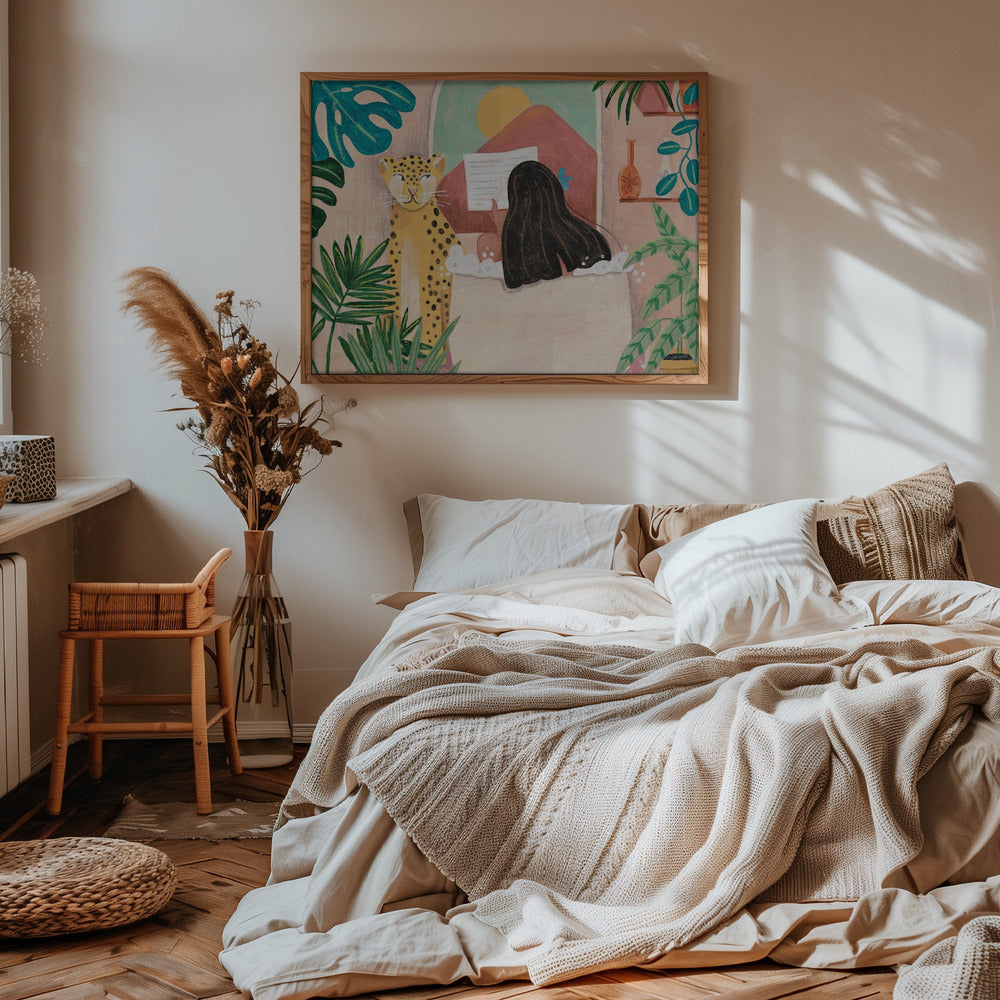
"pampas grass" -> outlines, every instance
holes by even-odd
[[[219,333],[199,308],[164,271],[151,267],[139,267],[124,274],[124,294],[123,312],[134,311],[141,326],[148,331],[152,347],[165,371],[179,380],[182,394],[198,404],[203,417],[210,419],[212,413],[201,408],[210,397],[210,380],[205,359],[222,357],[223,347]]]

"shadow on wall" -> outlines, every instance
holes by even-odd
[[[691,404],[677,400],[635,401],[632,420],[635,493],[664,502],[780,499],[792,496],[860,493],[945,460],[958,479],[996,479],[999,456],[988,431],[1000,421],[1000,402],[988,384],[1000,361],[991,291],[994,236],[1000,217],[985,166],[1000,156],[998,137],[971,129],[974,114],[951,120],[939,104],[922,121],[865,95],[844,92],[844,109],[821,120],[787,96],[787,115],[746,113],[756,123],[744,142],[740,236],[740,372],[737,399]]]
[[[996,348],[987,334],[988,300],[984,250],[973,239],[981,224],[973,180],[978,170],[974,143],[956,143],[954,135],[876,103],[860,123],[852,116],[842,124],[863,130],[860,139],[837,133],[836,122],[823,123],[834,133],[801,155],[790,154],[774,166],[787,181],[779,186],[801,221],[791,234],[762,221],[772,213],[756,213],[754,243],[784,246],[786,274],[768,274],[765,287],[782,290],[747,319],[756,341],[764,331],[777,331],[771,350],[746,350],[752,397],[776,401],[764,423],[754,421],[754,451],[759,461],[783,438],[790,465],[805,471],[804,481],[852,490],[918,469],[922,462],[949,461],[958,478],[986,473],[992,466],[984,452],[984,428],[993,424],[994,409],[983,379]],[[850,469],[860,464],[858,483],[830,483],[831,469]],[[756,250],[750,257],[757,262],[768,256]]]

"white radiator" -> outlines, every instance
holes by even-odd
[[[0,690],[0,720],[2,727],[0,734],[0,795],[6,794],[30,775],[29,697],[28,692],[28,638],[26,561],[20,554],[0,554]]]

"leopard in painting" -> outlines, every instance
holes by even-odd
[[[403,295],[404,275],[415,276],[418,286],[422,331],[421,344],[430,347],[438,341],[448,325],[451,299],[452,273],[445,267],[451,245],[458,243],[458,238],[437,203],[437,188],[445,172],[445,156],[439,153],[427,158],[416,155],[383,158],[379,163],[380,173],[392,197],[388,259],[391,270],[390,283],[394,291],[396,318],[401,319]]]

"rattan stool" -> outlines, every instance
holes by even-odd
[[[56,838],[37,841],[16,841],[0,843],[0,937],[32,938],[110,928],[141,920],[161,910],[169,901],[179,879],[169,856],[148,845],[106,838]]]
[[[237,743],[230,660],[230,617],[214,614],[216,574],[233,550],[221,549],[189,584],[146,584],[70,583],[69,588],[69,628],[60,632],[61,652],[57,689],[54,744],[47,811],[55,816],[61,809],[69,733],[80,733],[88,735],[88,770],[94,780],[101,778],[103,735],[190,734],[193,742],[197,814],[209,814],[212,810],[207,729],[222,721],[231,773],[243,772]],[[137,639],[185,638],[189,643],[190,689],[185,694],[106,696],[103,691],[103,642],[108,639]],[[190,704],[192,721],[105,722],[103,715],[104,706],[170,706]],[[76,642],[86,639],[89,645],[89,711],[73,724],[70,720]],[[213,633],[219,697],[208,702],[206,691],[204,638]],[[219,704],[219,711],[208,718],[207,704]]]

